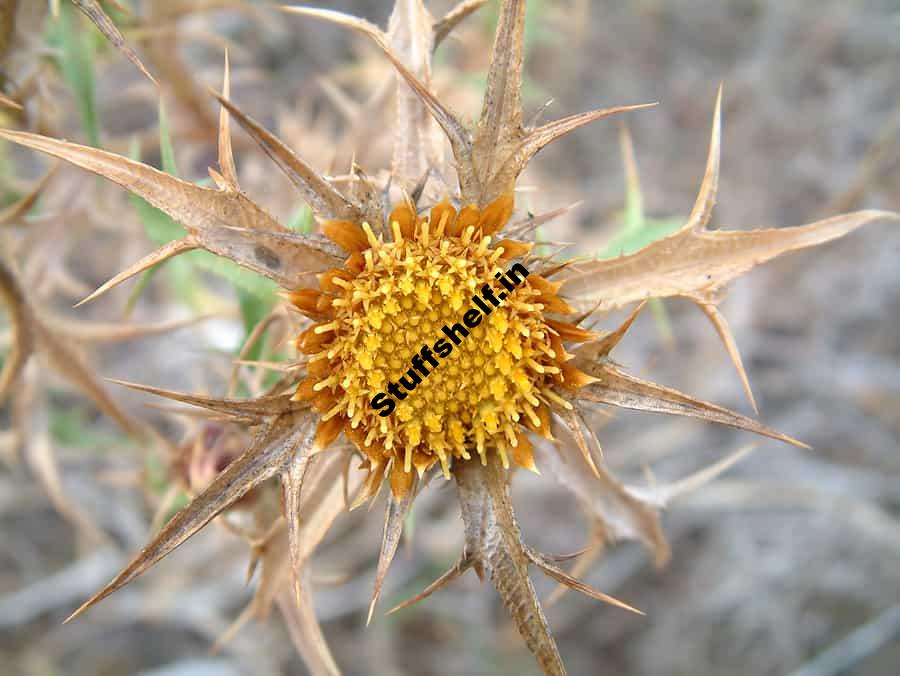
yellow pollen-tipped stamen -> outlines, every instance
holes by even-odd
[[[443,236],[451,215],[449,211],[443,211],[435,233],[437,237]]]
[[[370,246],[374,249],[378,249],[381,243],[372,230],[368,222],[363,222],[362,227]]]
[[[339,414],[347,405],[342,401],[340,401],[332,407],[329,411],[322,415],[322,420],[326,421]]]
[[[438,456],[441,465],[442,473],[445,479],[451,479],[450,468],[447,454],[444,450],[440,449],[435,449],[435,451]]]
[[[533,407],[530,403],[525,403],[522,407],[530,421],[536,427],[541,427],[541,421]]]
[[[467,246],[469,245],[475,232],[475,226],[470,225],[465,229],[461,238],[462,243]]]
[[[569,402],[558,395],[552,390],[548,388],[544,388],[541,392],[547,399],[567,410],[574,410],[574,406]]]
[[[321,391],[339,382],[339,378],[335,375],[329,377],[324,380],[318,382],[313,386],[313,390],[317,392]]]
[[[504,433],[511,446],[515,447],[518,443],[518,437],[515,428],[511,425],[508,424],[503,427]]]
[[[320,335],[339,328],[340,324],[337,322],[328,322],[330,323],[320,324],[314,328],[314,333]]]
[[[509,460],[505,449],[502,445],[497,447],[498,453],[500,457],[502,464],[505,470],[509,468]]]
[[[400,225],[398,221],[391,221],[391,229],[393,237],[395,243],[402,243],[404,240],[402,232]]]

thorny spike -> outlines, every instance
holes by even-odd
[[[507,472],[503,469],[499,458],[491,453],[485,466],[475,459],[457,464],[454,472],[459,492],[460,503],[465,529],[464,561],[470,559],[481,576],[487,572],[517,628],[542,669],[548,674],[565,674],[565,668],[528,574],[528,557],[510,501]]]
[[[594,514],[590,510],[585,504],[581,506],[590,527],[590,536],[588,545],[584,548],[583,552],[576,560],[569,573],[573,577],[579,577],[585,574],[592,564],[600,558],[605,549],[605,542],[608,538],[607,529],[600,519]],[[545,607],[549,607],[557,603],[570,589],[567,585],[560,583],[546,599],[544,603]]]
[[[540,466],[548,471],[563,487],[572,492],[589,515],[602,524],[602,533],[610,538],[640,539],[652,553],[655,566],[660,567],[670,559],[670,549],[661,528],[658,510],[652,505],[634,495],[609,473],[603,463],[598,464],[599,473],[595,474],[589,470],[568,428],[562,425],[554,424],[554,434],[560,440],[555,444],[542,439],[536,441],[535,448]]]
[[[744,231],[696,231],[685,228],[634,253],[613,259],[592,261],[569,266],[562,270],[561,277],[565,282],[560,295],[577,307],[602,311],[615,309],[636,301],[652,298],[711,296],[717,289],[758,265],[785,253],[818,245],[841,237],[867,224],[881,220],[900,220],[900,214],[886,211],[866,210],[836,216],[802,226]]]
[[[0,258],[0,299],[7,307],[13,329],[13,344],[0,375],[0,402],[4,399],[32,355],[37,354],[46,360],[51,368],[84,392],[97,406],[101,411],[112,419],[127,433],[134,436],[141,436],[141,425],[120,408],[93,376],[81,356],[72,349],[63,333],[54,330],[54,326],[44,324],[40,317],[31,307],[13,271]]]
[[[69,616],[64,622],[70,621],[94,605],[133,580],[181,545],[221,512],[261,482],[277,474],[290,458],[299,444],[303,441],[302,433],[305,427],[296,425],[291,416],[281,416],[261,430],[251,447],[216,476],[212,483],[172,518],[141,552],[105,587]]]
[[[711,136],[706,167],[697,198],[685,225],[684,229],[699,231],[706,229],[716,200],[718,185],[721,149],[721,108],[723,85],[719,85],[715,104]]]
[[[474,135],[472,159],[478,194],[471,195],[461,177],[461,187],[464,201],[475,201],[481,206],[485,206],[501,195],[512,191],[517,177],[534,156],[545,146],[564,135],[588,123],[609,115],[654,105],[650,104],[603,109],[575,115],[528,130],[522,128],[521,88],[524,53],[525,0],[504,0],[501,6],[482,112]]]
[[[489,179],[488,184],[502,191],[502,185],[513,182],[538,152],[551,143],[565,135],[599,119],[620,113],[634,111],[656,106],[657,103],[639,104],[600,109],[570,116],[527,131],[520,142],[512,148],[509,156]]]
[[[734,337],[724,316],[713,303],[698,299],[696,303],[713,325],[738,373],[740,380],[754,412],[758,415],[758,409],[741,356]]]
[[[284,501],[284,508],[288,525],[288,533],[290,556],[296,601],[299,607],[302,597],[302,591],[301,587],[303,562],[300,558],[302,521],[301,516],[301,490],[310,460],[310,455],[314,425],[313,421],[307,421],[300,435],[301,442],[288,462],[281,478]]]
[[[75,305],[76,308],[94,300],[129,279],[173,257],[200,248],[189,237],[167,243],[117,274]]]
[[[0,226],[5,226],[19,223],[24,218],[43,192],[59,168],[59,162],[54,162],[44,175],[25,196],[1,210],[0,211]]]
[[[566,573],[546,558],[546,556],[527,548],[526,552],[530,560],[551,578],[573,590],[578,591],[590,597],[600,601],[640,615],[646,615],[643,612],[578,580]]]
[[[865,224],[882,219],[900,220],[900,214],[884,211],[869,210],[840,215],[803,226],[753,231],[711,231],[706,228],[715,202],[718,180],[721,132],[721,109],[722,89],[721,85],[717,96],[706,170],[695,204],[685,226],[668,237],[657,241],[632,254],[608,260],[599,260],[572,266],[561,271],[565,283],[562,295],[566,300],[584,300],[583,309],[605,310],[614,309],[638,300],[682,296],[711,303],[717,289],[756,266],[784,253],[821,244],[849,233]],[[728,340],[723,336],[729,354]]]
[[[459,23],[460,23],[471,14],[486,4],[488,0],[461,0],[439,20],[433,24],[433,40],[435,48],[440,45]]]
[[[305,566],[315,550],[326,536],[334,521],[345,512],[343,497],[343,488],[339,479],[349,454],[345,448],[338,447],[326,453],[315,455],[311,460],[305,481],[307,488],[301,497],[301,508],[303,533],[299,540],[296,561]],[[353,475],[349,489],[352,496],[357,489],[358,475]]]
[[[376,604],[380,595],[387,572],[398,548],[404,525],[417,492],[417,478],[414,474],[413,484],[400,501],[393,495],[389,496],[385,516],[382,542],[376,572],[374,587],[366,622],[367,626],[370,624]]]
[[[482,110],[474,136],[472,155],[480,190],[477,199],[478,206],[484,207],[501,194],[511,191],[514,176],[497,184],[490,182],[501,162],[523,138],[521,96],[522,72],[524,61],[525,0],[503,0],[493,46]]]
[[[365,218],[360,207],[351,203],[328,181],[307,164],[279,139],[225,97],[213,91],[213,95],[285,174],[319,215],[323,217],[360,221]]]
[[[290,7],[280,6],[280,10],[290,13],[328,21],[357,31],[371,38],[385,54],[409,86],[421,100],[444,131],[450,142],[457,162],[457,169],[464,198],[472,193],[477,182],[472,170],[472,144],[471,135],[455,116],[440,103],[423,83],[406,67],[389,46],[385,34],[376,26],[367,21],[335,11],[303,7]]]
[[[115,47],[145,75],[157,88],[159,84],[143,64],[137,54],[126,42],[120,31],[101,7],[97,0],[71,0],[75,5],[90,19],[111,44]]]
[[[6,307],[13,333],[12,345],[6,356],[0,375],[0,403],[2,403],[28,361],[35,348],[35,338],[32,327],[31,316],[22,289],[12,271],[0,257],[0,299]]]
[[[688,476],[665,485],[657,485],[646,488],[629,487],[629,491],[662,508],[666,507],[675,500],[690,494],[713,481],[757,448],[757,444],[751,443],[740,448],[714,463]]]
[[[723,85],[719,85],[716,99],[707,162],[703,179],[695,203],[683,229],[700,232],[705,230],[709,222],[716,200],[719,176],[721,149],[721,109]],[[714,326],[737,372],[754,412],[758,414],[758,408],[735,340],[723,315],[719,312],[714,303],[705,301],[701,298],[696,298],[695,301]]]
[[[228,110],[223,106],[220,111],[218,139],[218,164],[224,178],[231,190],[238,190],[239,186],[233,152],[230,128],[230,119]],[[228,51],[226,48],[224,59],[224,69],[222,97],[227,100],[230,96],[230,68]]]
[[[31,133],[0,129],[0,138],[58,157],[112,181],[141,197],[185,227],[189,231],[188,239],[198,246],[272,279],[286,289],[300,288],[313,280],[316,273],[334,266],[339,259],[313,239],[293,233],[240,192],[228,192],[202,187],[174,177],[149,166],[103,150],[58,140]],[[273,247],[273,239],[280,240],[278,247]]]
[[[432,167],[440,172],[442,153],[436,137],[433,119],[418,96],[402,79],[402,75],[397,72],[397,100],[395,136],[391,177],[405,187],[410,186]],[[388,25],[387,39],[394,53],[421,82],[427,89],[431,90],[431,57],[434,45],[432,28],[433,20],[421,0],[398,0],[390,17]]]
[[[809,449],[808,445],[767,427],[756,421],[718,406],[691,397],[675,390],[627,374],[610,363],[580,365],[582,369],[600,379],[599,383],[587,386],[576,393],[580,399],[631,409],[691,417],[748,431],[802,448]]]
[[[576,355],[587,359],[596,360],[608,356],[615,347],[619,344],[631,327],[646,305],[648,301],[643,301],[635,308],[627,319],[616,329],[598,339],[585,344],[576,351]]]
[[[106,381],[158,396],[214,411],[229,416],[262,420],[268,417],[272,417],[301,411],[308,407],[305,403],[292,401],[292,395],[272,395],[245,400],[241,399],[221,399],[181,393],[140,384],[113,379]]]
[[[571,411],[564,411],[559,413],[560,418],[565,422],[566,426],[573,436],[577,446],[585,462],[591,470],[594,475],[600,478],[600,472],[585,438],[582,427],[585,423],[576,409]]]
[[[389,615],[398,611],[420,602],[456,579],[469,569],[473,564],[472,559],[465,559],[460,561],[430,584],[421,592],[394,607],[385,614]]]

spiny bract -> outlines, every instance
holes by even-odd
[[[438,467],[457,483],[466,543],[460,562],[410,602],[425,597],[470,568],[492,580],[527,645],[546,674],[566,672],[528,575],[530,563],[569,588],[629,608],[576,580],[523,543],[509,498],[510,457],[524,467],[546,469],[580,496],[595,495],[603,500],[580,500],[604,537],[641,538],[661,564],[669,556],[657,515],[671,491],[644,498],[618,483],[592,455],[592,433],[581,412],[594,403],[698,418],[803,445],[751,419],[626,373],[608,357],[638,312],[613,332],[592,333],[585,325],[593,314],[647,299],[680,296],[695,302],[711,320],[746,386],[747,379],[727,323],[716,307],[721,288],[731,279],[780,254],[835,239],[867,223],[897,215],[865,210],[798,227],[745,232],[707,229],[718,183],[721,88],[716,103],[707,167],[695,205],[683,228],[637,252],[611,260],[563,261],[532,255],[524,238],[554,214],[513,221],[515,180],[535,154],[554,140],[596,119],[642,106],[603,109],[525,128],[521,102],[525,0],[502,0],[481,116],[469,129],[436,98],[431,88],[431,53],[458,22],[485,2],[466,0],[436,22],[420,0],[397,0],[387,32],[363,20],[326,10],[284,7],[288,12],[338,23],[370,37],[396,68],[398,124],[393,166],[388,180],[376,185],[354,166],[350,192],[341,192],[229,99],[227,67],[219,132],[219,170],[210,170],[217,188],[200,187],[109,152],[20,131],[1,130],[0,137],[63,159],[119,183],[183,225],[187,234],[140,260],[92,294],[90,299],[164,260],[190,250],[205,249],[278,282],[293,306],[314,321],[297,340],[304,355],[269,393],[257,399],[217,399],[133,386],[208,409],[249,426],[254,433],[248,448],[164,526],[127,567],[72,617],[136,578],[262,482],[279,475],[283,490],[284,528],[273,530],[284,546],[266,548],[263,561],[290,557],[298,602],[308,604],[307,564],[310,544],[304,540],[305,482],[338,482],[334,468],[353,457],[339,436],[349,437],[369,476],[350,499],[354,506],[373,498],[388,475],[391,486],[372,603],[373,609],[415,493]],[[409,358],[502,264],[523,263],[533,273],[508,305],[480,327],[480,334],[388,419],[374,414],[369,399],[406,370]],[[239,189],[228,124],[233,116],[259,144],[311,204],[327,238],[301,235],[280,224]],[[452,149],[458,190],[448,188],[452,172],[436,149],[436,122]],[[406,193],[386,218],[379,190],[391,184]],[[317,647],[325,672],[337,669],[322,640]]]

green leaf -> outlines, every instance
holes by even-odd
[[[72,405],[68,402],[61,404],[55,404],[50,407],[48,429],[54,442],[67,447],[92,451],[115,446],[121,447],[125,442],[120,437],[103,427],[96,425],[92,419],[92,413],[89,407],[81,405]]]
[[[629,254],[639,250],[651,243],[672,234],[683,225],[683,221],[676,219],[661,220],[651,219],[646,219],[630,227],[623,227],[620,232],[600,251],[599,258],[610,258]]]
[[[536,245],[534,248],[534,256],[542,256],[549,255],[551,251],[549,247],[540,243],[547,241],[546,231],[542,226],[538,226],[535,230],[535,241]]]
[[[60,7],[59,19],[50,26],[49,42],[60,49],[61,55],[58,59],[58,65],[67,84],[73,93],[85,135],[92,146],[101,147],[100,125],[96,104],[96,93],[93,64],[95,53],[89,31],[84,31],[73,6],[65,1]]]
[[[221,258],[207,251],[195,251],[182,256],[198,267],[225,279],[237,288],[263,299],[275,299],[278,287],[274,282],[240,266],[227,259]]]
[[[180,177],[177,167],[166,110],[161,100],[158,107],[160,147],[161,161],[163,171],[175,177]]]
[[[275,295],[262,296],[238,287],[237,291],[240,309],[245,333],[243,344],[248,338],[253,330],[272,310],[274,303]],[[250,360],[256,360],[261,359],[264,342],[258,340],[244,358]]]
[[[303,204],[290,218],[288,222],[288,227],[303,234],[312,234],[313,218],[312,210],[307,204]]]

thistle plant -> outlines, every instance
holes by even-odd
[[[0,130],[0,137],[61,159],[113,181],[181,224],[185,233],[125,269],[88,296],[84,303],[169,259],[200,248],[277,283],[285,304],[302,325],[296,339],[297,354],[274,383],[252,398],[200,396],[127,383],[137,389],[202,408],[249,431],[245,447],[230,455],[218,474],[198,460],[194,496],[107,586],[71,615],[75,617],[140,575],[271,478],[281,481],[281,513],[248,539],[264,542],[253,552],[265,567],[291,571],[292,593],[278,603],[296,603],[311,627],[308,564],[310,549],[324,536],[310,534],[310,513],[325,531],[342,508],[340,468],[357,463],[365,478],[348,493],[349,509],[374,501],[384,483],[388,492],[383,538],[369,613],[370,621],[414,499],[434,481],[455,482],[464,528],[464,547],[457,564],[400,608],[427,597],[471,569],[492,582],[529,650],[545,674],[564,674],[566,669],[528,574],[531,565],[565,586],[629,611],[640,611],[579,581],[560,567],[559,561],[527,546],[517,522],[508,487],[517,469],[553,474],[572,490],[606,539],[635,538],[645,542],[658,565],[670,557],[658,513],[676,489],[663,486],[652,495],[628,489],[609,474],[596,452],[600,445],[586,416],[597,404],[694,418],[747,431],[801,447],[805,444],[740,414],[632,375],[611,357],[647,300],[681,297],[694,302],[712,322],[756,408],[735,340],[718,306],[727,283],[778,255],[827,242],[894,214],[868,209],[800,226],[743,232],[707,228],[718,189],[722,86],[714,100],[708,156],[696,201],[685,223],[666,236],[610,259],[566,258],[533,250],[535,229],[561,211],[527,218],[516,214],[516,180],[541,148],[593,121],[650,107],[648,103],[600,109],[533,126],[525,124],[521,99],[526,1],[502,0],[481,113],[472,125],[461,120],[435,95],[431,81],[431,54],[457,24],[485,2],[465,0],[441,20],[434,20],[420,0],[397,0],[387,30],[335,11],[281,6],[290,16],[332,22],[368,36],[397,72],[393,164],[383,179],[368,178],[355,164],[344,189],[319,173],[231,99],[227,67],[222,92],[211,92],[222,106],[218,130],[218,167],[209,170],[216,187],[203,187],[110,152],[24,131]],[[262,148],[313,209],[318,232],[305,236],[281,224],[241,190],[229,130],[235,120]],[[423,382],[406,388],[394,411],[383,416],[373,397],[404,378],[415,380],[409,360],[466,310],[469,299],[516,263],[531,272],[503,305],[495,307]],[[319,634],[313,634],[309,660],[325,673],[338,670]],[[598,329],[598,315],[637,304],[626,321],[610,329]],[[708,480],[734,462],[736,454],[680,487]],[[257,597],[269,604],[280,592],[271,584]]]

